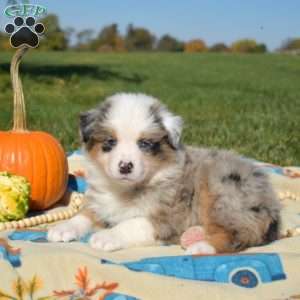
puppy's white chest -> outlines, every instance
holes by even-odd
[[[94,200],[89,204],[89,208],[90,208],[98,215],[99,219],[110,224],[111,225],[115,225],[121,222],[132,218],[139,217],[147,217],[151,210],[147,205],[135,205],[122,201],[122,199],[119,199],[110,193],[105,194],[101,193],[97,193],[99,194],[93,195]]]

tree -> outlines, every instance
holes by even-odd
[[[184,51],[187,52],[191,53],[194,52],[205,52],[207,49],[206,45],[204,41],[200,39],[195,39],[190,41],[186,43],[185,43],[184,47]]]
[[[0,50],[11,50],[13,49],[10,44],[9,37],[7,34],[0,32]]]
[[[118,30],[118,25],[114,23],[114,24],[109,25],[104,27],[100,32],[98,36],[92,43],[92,49],[95,49],[99,51],[124,51],[125,49],[124,41]]]
[[[71,47],[70,42],[71,44],[72,37],[75,33],[75,29],[72,27],[68,27],[63,31],[65,32],[65,36],[68,42],[68,47]]]
[[[231,49],[233,52],[244,53],[263,53],[267,51],[267,48],[265,44],[257,44],[257,42],[255,40],[251,39],[243,39],[237,41],[232,44]]]
[[[209,48],[209,51],[212,52],[229,52],[230,50],[226,44],[222,43],[217,43],[215,44]]]
[[[257,53],[266,53],[268,51],[267,46],[263,43],[259,44],[258,44],[254,52]]]
[[[92,37],[94,33],[95,32],[91,29],[84,29],[86,30],[79,31],[76,35],[77,39],[77,43],[75,47],[80,50],[85,50],[90,49],[91,45]]]
[[[66,49],[68,45],[68,41],[66,32],[63,31],[60,26],[58,17],[54,14],[50,14],[45,17],[40,19],[39,22],[43,23],[45,27],[45,32],[42,39],[41,38],[40,48],[46,50],[64,50]]]
[[[167,34],[165,35],[163,35],[159,40],[157,46],[157,50],[162,51],[183,51],[184,46],[183,42],[182,42],[171,36]]]
[[[288,39],[282,43],[282,45],[279,50],[285,52],[285,51],[290,52],[297,51],[295,52],[300,52],[300,38],[290,38]]]
[[[154,35],[150,33],[151,32],[147,29],[143,28],[135,27],[131,24],[130,24],[127,29],[126,37],[125,38],[125,42],[126,48],[130,51],[137,51],[152,50],[156,39]]]

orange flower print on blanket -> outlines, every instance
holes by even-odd
[[[31,279],[27,281],[19,277],[14,281],[12,283],[12,293],[7,293],[0,289],[0,299],[3,300],[56,300],[61,299],[68,300],[66,299],[79,300],[91,300],[93,299],[104,300],[107,295],[112,294],[114,290],[118,287],[118,283],[108,283],[104,282],[91,285],[89,277],[87,267],[82,267],[84,268],[79,268],[75,276],[76,288],[68,290],[54,290],[52,295],[40,297],[36,297],[36,292],[43,288],[43,282],[41,278],[36,275],[34,275]]]
[[[12,283],[12,294],[7,293],[3,291],[0,288],[0,299],[6,300],[23,300],[28,299],[33,300],[34,298],[34,294],[43,287],[43,285],[42,281],[38,276],[34,275],[31,280],[27,281],[23,280],[20,276],[15,280]],[[45,300],[49,298],[47,297],[46,296]]]
[[[90,280],[88,277],[88,272],[86,267],[82,268],[79,268],[77,274],[75,275],[76,283],[78,289],[67,290],[59,291],[54,291],[54,295],[58,298],[75,299],[83,299],[88,300],[94,298],[99,293],[97,300],[104,300],[106,296],[110,294],[118,287],[118,283],[110,283],[102,282],[104,283],[99,283],[91,287]]]
[[[292,295],[286,298],[278,298],[272,300],[299,300],[300,298],[300,294],[296,295]]]
[[[284,175],[288,176],[289,177],[295,179],[293,178],[297,179],[295,178],[300,178],[300,168],[298,172],[298,170],[294,170],[286,168],[283,171]]]

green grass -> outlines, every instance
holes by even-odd
[[[27,54],[21,67],[21,71],[27,105],[29,127],[33,130],[39,129],[53,133],[62,143],[67,151],[79,147],[78,132],[78,113],[90,108],[110,94],[122,91],[147,93],[158,97],[175,112],[183,116],[185,122],[184,141],[191,144],[233,149],[238,152],[256,159],[284,165],[300,165],[300,57],[279,55],[188,54],[178,53],[148,53],[112,54],[60,52],[45,53],[34,50]],[[0,53],[0,128],[6,130],[11,127],[12,107],[12,94],[9,75],[10,53]]]

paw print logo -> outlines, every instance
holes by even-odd
[[[37,47],[39,43],[39,36],[44,32],[45,28],[42,23],[36,23],[34,17],[27,17],[25,22],[23,18],[18,16],[14,20],[14,24],[10,23],[5,26],[5,31],[9,34],[11,34],[10,41],[11,45],[15,48],[17,48],[23,45],[33,48]]]

